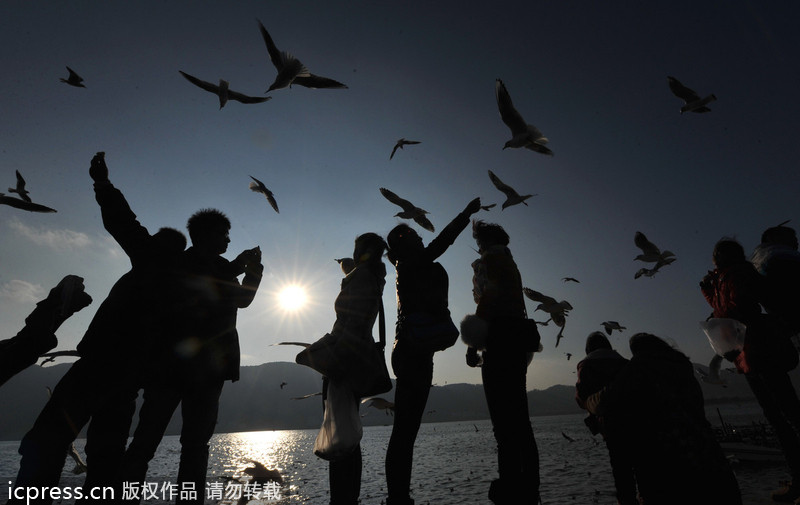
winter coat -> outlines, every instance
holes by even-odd
[[[381,305],[386,272],[385,265],[381,262],[359,264],[342,279],[340,292],[335,301],[334,306],[336,317],[331,333],[346,338],[357,338],[373,340],[372,330]]]

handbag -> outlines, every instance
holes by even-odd
[[[419,353],[431,353],[444,350],[454,345],[459,336],[459,331],[453,322],[449,314],[435,316],[425,313],[414,313],[404,317],[400,325],[400,335],[407,347]]]
[[[357,397],[364,397],[384,393],[392,389],[392,385],[384,355],[385,343],[385,318],[382,300],[379,297],[379,323],[380,339],[377,343],[369,339],[345,337],[338,334],[327,334],[296,355],[296,363],[310,367],[329,379],[346,383]]]
[[[327,386],[327,393],[324,403],[324,413],[322,425],[316,437],[313,449],[314,454],[323,459],[330,461],[336,460],[353,452],[358,446],[363,434],[363,430],[356,403],[351,391],[346,384],[333,380],[329,380]]]

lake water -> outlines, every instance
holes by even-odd
[[[422,424],[416,444],[412,484],[412,496],[418,504],[489,504],[487,493],[490,481],[496,478],[496,447],[489,420]],[[224,477],[238,477],[253,459],[282,474],[285,483],[279,490],[279,504],[307,503],[324,505],[328,503],[328,463],[314,456],[312,450],[317,430],[285,430],[281,431],[247,432],[215,435],[211,442],[208,482],[224,483]],[[532,422],[540,453],[542,503],[547,504],[616,504],[606,448],[599,437],[593,438],[584,426],[582,414],[561,416],[533,417]],[[365,427],[362,443],[363,463],[361,504],[385,504],[386,492],[384,465],[385,450],[391,431],[391,416],[386,417],[387,426]],[[788,478],[784,466],[737,466],[736,471],[747,504],[770,503],[769,491],[776,488],[780,479]],[[180,449],[178,437],[171,436],[164,439],[150,467],[148,482],[175,482]],[[13,482],[19,463],[18,442],[0,442],[0,501],[4,502],[8,495],[9,481]],[[738,406],[720,407],[726,422],[736,424],[758,418],[758,409],[752,405]],[[61,486],[79,486],[84,477],[72,474],[72,460],[68,459],[62,478]],[[716,408],[709,409],[708,417],[712,424],[719,424]],[[84,440],[77,440],[76,446],[82,454]],[[153,504],[166,501],[157,499],[146,501]]]

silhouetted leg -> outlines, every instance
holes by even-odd
[[[146,387],[143,394],[144,401],[140,409],[138,423],[133,438],[124,455],[122,463],[121,478],[123,483],[137,483],[140,487],[146,478],[149,463],[154,456],[174,412],[181,400],[180,393],[176,387]],[[138,503],[140,499],[130,501]]]
[[[499,484],[493,484],[490,498],[497,503],[536,503],[539,489],[539,472],[538,451],[530,422],[527,401],[526,380],[527,360],[524,352],[516,352],[486,351],[484,355],[482,374],[484,389],[498,449],[498,462]],[[516,498],[523,489],[525,501]]]
[[[83,486],[86,497],[93,488],[113,488],[114,497],[121,497],[121,486],[120,475],[123,457],[125,452],[135,408],[136,390],[131,386],[127,388],[121,386],[118,392],[101,405],[92,416],[87,432],[85,451],[87,458],[87,474]],[[104,502],[96,499],[91,501],[92,504],[99,504]],[[84,500],[79,500],[75,503],[90,503]],[[110,499],[107,503],[113,503]]]
[[[329,467],[330,493],[330,505],[356,505],[359,499],[361,483],[362,461],[360,443],[351,454],[337,460],[330,462]]]
[[[413,460],[413,449],[429,394],[433,368],[433,354],[415,355],[402,354],[399,348],[392,354],[392,364],[396,376],[393,427],[387,450],[385,463],[388,494],[387,505],[409,505],[414,503],[409,494]]]
[[[178,477],[179,491],[190,489],[193,482],[196,499],[186,499],[178,498],[177,503],[193,503],[202,504],[205,497],[205,490],[206,476],[209,452],[209,442],[214,432],[218,414],[219,400],[224,381],[220,381],[190,386],[184,393],[182,397],[182,411],[183,423],[180,440],[181,444],[181,453]]]
[[[765,417],[773,428],[778,439],[791,472],[794,486],[800,487],[800,437],[797,430],[800,426],[794,425],[792,421],[797,421],[800,416],[800,408],[796,394],[787,374],[778,372],[749,373],[745,376],[763,411]]]

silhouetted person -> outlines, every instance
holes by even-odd
[[[445,269],[435,260],[442,255],[469,223],[470,216],[480,210],[480,199],[476,198],[425,247],[417,232],[404,223],[397,226],[386,236],[389,247],[388,257],[396,268],[397,314],[396,337],[392,353],[392,366],[396,379],[395,388],[393,428],[386,455],[386,473],[388,492],[387,505],[414,505],[409,493],[414,446],[432,382],[433,368],[433,352],[419,353],[408,340],[413,338],[409,328],[418,320],[422,323],[450,318],[448,303],[449,278]]]
[[[787,334],[783,332],[775,317],[762,313],[759,303],[766,299],[767,282],[746,259],[742,246],[733,239],[722,239],[715,246],[712,257],[716,269],[706,275],[701,283],[701,290],[713,309],[713,317],[734,319],[747,326],[742,351],[727,353],[725,357],[733,360],[739,373],[743,373],[766,418],[773,428],[780,443],[790,470],[793,484],[772,494],[773,501],[791,502],[800,497],[800,402],[787,372],[798,365],[798,355]]]
[[[259,247],[244,251],[231,262],[221,256],[228,249],[230,222],[222,212],[214,209],[203,209],[192,215],[187,224],[192,246],[181,255],[177,286],[181,302],[176,307],[169,330],[172,334],[169,352],[158,365],[161,369],[154,374],[157,378],[145,386],[144,399],[134,437],[125,454],[122,476],[124,482],[141,483],[145,480],[148,464],[154,455],[175,410],[180,403],[183,421],[181,432],[181,452],[178,476],[178,502],[202,503],[204,499],[209,444],[217,419],[220,395],[225,380],[239,380],[240,353],[236,321],[238,309],[248,307],[254,298],[262,276],[261,253]],[[188,499],[181,498],[181,491],[193,490],[195,494],[187,493]],[[243,272],[244,277],[240,285],[238,278]]]
[[[630,339],[631,359],[609,386],[587,399],[588,410],[603,418],[604,429],[613,438],[624,445],[631,458],[642,503],[649,505],[704,505],[709,504],[742,505],[741,497],[737,481],[705,415],[703,394],[694,372],[694,368],[688,357],[656,336],[639,332]]]
[[[764,230],[761,239],[761,243],[755,250],[751,258],[753,264],[759,273],[765,277],[765,292],[762,301],[762,305],[769,314],[777,317],[783,326],[782,331],[789,335],[800,335],[800,252],[798,252],[798,241],[795,230],[789,227],[781,225]]]
[[[163,228],[152,237],[138,221],[121,192],[110,183],[102,152],[97,154],[91,161],[90,172],[105,227],[127,254],[132,268],[117,281],[97,311],[77,348],[80,356],[58,383],[51,396],[29,432],[23,438],[19,450],[22,457],[15,487],[57,487],[69,446],[89,420],[113,412],[112,421],[88,430],[86,449],[88,471],[84,485],[87,493],[93,486],[114,486],[127,439],[136,395],[150,351],[160,339],[158,324],[163,322],[166,308],[161,282],[163,273],[174,265],[185,245],[185,237],[175,230]],[[51,503],[50,497],[43,497],[39,502]]]
[[[25,326],[14,337],[0,341],[0,387],[12,377],[37,361],[39,357],[56,347],[58,343],[55,332],[66,319],[76,312],[89,305],[93,299],[84,291],[83,278],[73,275],[67,275],[49,293],[47,298],[37,303],[36,307],[25,319]]]
[[[627,365],[628,361],[613,349],[608,339],[602,332],[597,331],[590,334],[587,338],[585,347],[586,357],[577,364],[576,401],[581,408],[587,409],[586,401],[591,396],[610,384],[623,368]],[[620,505],[639,505],[636,490],[636,483],[630,458],[623,443],[619,442],[603,428],[603,418],[591,413],[583,420],[593,435],[601,434],[607,446],[616,490],[617,500]]]
[[[381,259],[386,247],[385,241],[376,233],[365,233],[355,239],[353,258],[355,267],[347,273],[341,284],[341,288],[334,304],[336,319],[330,334],[373,341],[372,330],[382,305],[382,297],[386,272],[385,266]],[[361,484],[362,460],[360,444],[352,452],[329,463],[330,505],[356,505],[359,501]],[[328,379],[323,381],[323,406],[327,393]],[[353,400],[357,405],[361,400],[354,391]]]
[[[488,496],[495,504],[538,504],[540,483],[538,450],[531,425],[527,399],[526,376],[531,354],[523,342],[523,336],[508,330],[510,320],[520,320],[526,318],[520,273],[508,248],[509,236],[499,225],[475,221],[473,225],[473,232],[481,257],[473,262],[473,296],[477,303],[476,316],[490,324],[481,362],[475,347],[469,347],[466,359],[469,366],[482,366],[483,386],[497,444],[499,479],[492,482]]]

